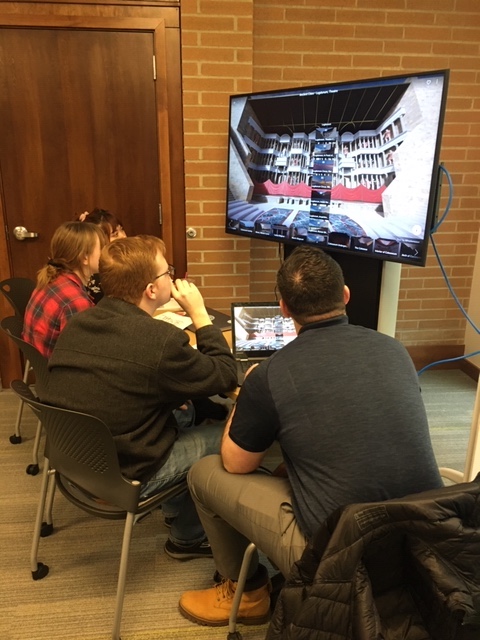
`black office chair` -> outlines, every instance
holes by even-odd
[[[266,640],[278,640],[300,634],[302,638],[355,637],[395,639],[476,640],[480,637],[480,480],[479,473],[475,480],[383,502],[347,505],[338,509],[321,525],[299,561],[294,563],[265,636]],[[241,640],[242,636],[236,629],[236,620],[250,562],[256,547],[251,542],[245,552],[231,612],[227,640]]]
[[[12,307],[17,317],[21,320],[23,329],[23,321],[26,307],[33,291],[35,287],[35,282],[29,278],[17,277],[2,280],[0,283],[0,291],[8,301]],[[20,427],[23,411],[23,402],[20,402],[18,408],[14,434],[9,439],[11,444],[18,444],[22,442]],[[27,359],[25,362],[23,380],[27,381],[30,368],[30,364]]]
[[[125,523],[118,578],[116,603],[112,635],[113,640],[120,640],[120,628],[125,588],[128,559],[133,526],[141,517],[159,507],[161,503],[187,490],[186,480],[147,499],[140,499],[141,484],[137,481],[130,481],[121,474],[116,450],[112,434],[104,422],[93,416],[46,405],[35,400],[28,386],[21,379],[11,383],[12,390],[38,414],[46,433],[45,461],[40,498],[38,507],[31,553],[32,576],[35,581],[48,575],[49,567],[37,560],[39,541],[53,530],[51,511],[55,485],[71,503],[90,514],[105,519],[124,519]],[[43,522],[45,507],[47,511],[47,521]],[[49,482],[53,476],[56,482]]]
[[[15,314],[23,320],[26,308],[32,293],[36,286],[34,281],[28,278],[18,277],[11,278],[0,281],[0,291],[10,303],[14,310]]]
[[[440,640],[477,640],[480,636],[480,563],[477,559],[480,549],[480,473],[473,480],[396,499],[341,507],[323,523],[298,562],[294,563],[265,636],[266,640],[280,640],[301,628],[302,638],[347,637],[424,638]],[[252,541],[246,548],[230,613],[227,640],[243,640],[237,628],[237,617],[248,571],[256,546]],[[332,612],[336,604],[342,615],[336,615],[335,634],[332,630]],[[362,625],[364,619],[368,620],[370,635]]]
[[[32,369],[35,375],[35,386],[36,394],[41,397],[48,384],[48,376],[47,359],[32,345],[22,339],[23,321],[20,317],[15,315],[5,318],[0,321],[0,328],[12,339],[23,354],[26,362],[25,372],[23,380],[26,385],[28,378],[29,370]],[[26,473],[32,475],[36,475],[39,471],[39,451],[42,429],[40,420],[38,421],[32,455],[33,462],[27,466]],[[20,407],[23,407],[24,402],[20,399]],[[19,428],[17,414],[17,429]]]

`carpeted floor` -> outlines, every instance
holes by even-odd
[[[476,382],[459,370],[429,370],[420,376],[419,380],[428,416],[433,447],[439,466],[452,468],[460,471],[464,470],[466,453],[470,430],[477,386]]]
[[[2,515],[0,526],[0,639],[5,640],[106,640],[110,638],[122,528],[122,523],[98,520],[79,511],[57,494],[54,512],[55,533],[50,537],[41,540],[39,559],[50,566],[50,573],[44,580],[33,582],[29,564],[30,546],[41,475],[31,477],[24,470],[30,462],[36,419],[26,410],[22,426],[24,440],[21,445],[12,446],[8,439],[13,432],[17,402],[11,391],[0,392],[1,487],[0,506]],[[181,563],[170,559],[162,552],[167,532],[159,511],[134,527],[122,625],[122,640],[227,640],[227,628],[216,629],[197,626],[184,619],[177,611],[178,598],[185,589],[209,587],[214,570],[213,560],[202,559]],[[459,371],[427,371],[420,380],[431,426],[432,438],[439,466],[463,468],[476,388],[476,383]],[[241,627],[244,640],[260,640],[265,637],[266,627]]]

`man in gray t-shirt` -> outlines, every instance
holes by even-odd
[[[413,363],[404,347],[392,338],[368,329],[348,324],[345,307],[350,297],[339,265],[321,250],[299,246],[283,264],[277,276],[283,315],[293,318],[298,335],[295,340],[250,372],[241,390],[234,415],[227,425],[222,442],[221,456],[210,456],[195,464],[189,475],[190,490],[213,551],[217,571],[226,581],[207,590],[185,592],[180,601],[180,611],[199,624],[227,624],[233,594],[247,541],[253,541],[286,576],[319,526],[335,509],[346,504],[386,500],[442,486],[431,445],[426,415]],[[239,611],[239,620],[257,623],[268,617],[269,599],[267,570],[254,557]],[[279,442],[285,464],[272,477],[256,471],[274,440]]]

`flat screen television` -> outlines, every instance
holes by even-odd
[[[225,231],[230,234],[296,245],[306,243],[332,251],[421,266],[425,265],[430,231],[437,203],[439,178],[439,156],[449,76],[448,69],[427,72],[230,96],[229,147]]]

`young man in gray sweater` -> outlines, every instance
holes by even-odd
[[[147,496],[184,479],[191,465],[203,456],[219,451],[223,423],[215,422],[196,424],[193,408],[195,400],[233,390],[237,383],[235,362],[222,332],[212,325],[202,297],[195,284],[181,279],[173,280],[173,268],[166,263],[164,242],[152,236],[138,236],[121,239],[105,247],[100,258],[99,273],[104,296],[95,307],[73,317],[61,334],[49,362],[49,392],[41,400],[57,406],[95,415],[106,423],[113,434],[123,475],[143,483],[142,496]],[[172,528],[164,551],[173,558],[182,559],[211,556],[210,547],[190,496],[188,492],[162,506]],[[197,348],[193,348],[186,333],[173,325],[153,318],[156,309],[167,302],[172,296],[190,317],[195,328]]]

